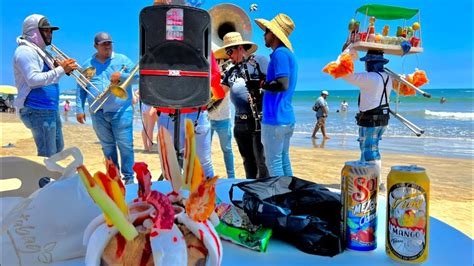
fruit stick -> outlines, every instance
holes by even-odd
[[[124,184],[123,183],[120,177],[118,168],[116,166],[113,162],[112,160],[108,159],[106,161],[106,165],[107,175],[114,180],[116,180],[117,183],[118,181],[118,185],[119,185],[123,195],[125,198],[125,193],[126,193]]]
[[[100,188],[101,189],[104,191],[106,191],[106,189],[101,178],[100,179],[100,174],[104,174],[100,172],[96,172],[93,176],[93,179]],[[112,227],[113,225],[113,224],[109,217],[104,213],[103,215],[106,223],[108,227]]]
[[[208,219],[211,215],[215,208],[216,195],[215,188],[215,184],[218,178],[217,176],[211,179],[207,179],[203,180],[195,190],[191,192],[187,201],[186,202],[186,212],[189,217],[193,220],[198,222],[202,222]]]
[[[182,178],[177,158],[176,157],[176,152],[174,148],[170,133],[166,128],[160,126],[159,131],[159,143],[160,155],[162,170],[163,174],[166,179],[171,181],[172,186],[174,192],[178,193],[182,185]]]
[[[96,180],[96,174],[99,180],[101,180],[103,187],[103,189],[106,193],[115,203],[126,217],[128,214],[128,208],[126,204],[124,195],[122,191],[122,188],[120,187],[121,181],[120,179],[116,180],[113,179],[109,176],[101,172],[97,172],[94,176],[94,180]]]
[[[81,179],[87,191],[94,201],[111,220],[114,225],[118,230],[126,239],[130,241],[139,235],[133,224],[128,221],[126,217],[119,208],[112,200],[100,187],[94,180],[84,165],[80,165],[77,169]]]
[[[146,163],[142,162],[138,162],[134,164],[133,169],[137,175],[138,185],[138,195],[143,201],[147,198],[151,191],[151,174],[148,169],[148,165]]]
[[[185,151],[184,162],[183,185],[183,189],[191,190],[191,186],[194,169],[195,168],[196,148],[194,130],[194,125],[190,119],[186,119],[185,124]]]

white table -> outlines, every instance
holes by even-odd
[[[401,264],[388,257],[385,252],[385,230],[386,202],[384,197],[379,197],[378,208],[377,249],[369,252],[347,251],[333,257],[327,257],[307,254],[299,250],[295,247],[278,239],[272,238],[265,253],[261,253],[241,247],[226,241],[222,241],[223,245],[223,260],[222,265],[241,265],[245,266],[254,265],[360,265],[394,265]],[[445,223],[430,216],[429,259],[422,265],[448,265],[452,266],[473,265],[474,260],[473,251],[473,240],[469,237]],[[228,191],[233,183],[243,181],[241,180],[223,179],[218,181],[216,188],[217,196],[225,202],[230,202]],[[167,193],[171,191],[171,184],[167,182],[153,182],[152,189]],[[137,196],[136,195],[138,185],[127,185],[127,203]],[[238,199],[242,196],[242,192],[237,188],[234,193],[234,198]]]

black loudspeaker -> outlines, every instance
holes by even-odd
[[[177,5],[158,5],[144,8],[140,14],[140,78],[139,87],[141,100],[146,104],[156,107],[162,107],[179,109],[183,108],[200,107],[206,105],[210,99],[210,46],[211,36],[210,32],[211,20],[209,13],[205,10],[192,7]]]

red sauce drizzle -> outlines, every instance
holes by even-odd
[[[150,240],[149,234],[148,233],[145,237],[146,241],[141,258],[140,262],[140,266],[146,266],[148,261],[150,258],[152,254],[152,252]]]
[[[155,237],[159,235],[159,232],[157,231],[152,231],[150,235],[151,237]]]
[[[200,235],[200,240],[203,241],[204,241],[204,234],[202,230],[200,228],[198,231]]]
[[[117,245],[116,256],[117,258],[121,258],[124,252],[126,243],[127,242],[125,238],[119,233],[116,234]]]
[[[214,240],[217,247],[218,255],[219,259],[221,256],[221,254],[219,242],[217,237],[211,229],[210,229],[208,224],[206,220],[205,222],[202,223],[206,226],[206,227],[210,233]]]

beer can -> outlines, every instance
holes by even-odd
[[[375,165],[368,162],[354,161],[346,162],[341,172],[341,230],[346,247],[351,250],[364,251],[368,251],[376,249],[377,245],[376,235],[377,221],[377,201],[379,174]]]
[[[395,260],[406,262],[422,263],[428,258],[429,238],[429,205],[430,183],[429,179],[424,168],[413,166],[393,166],[388,176],[387,201],[386,240],[386,252],[388,256]]]

